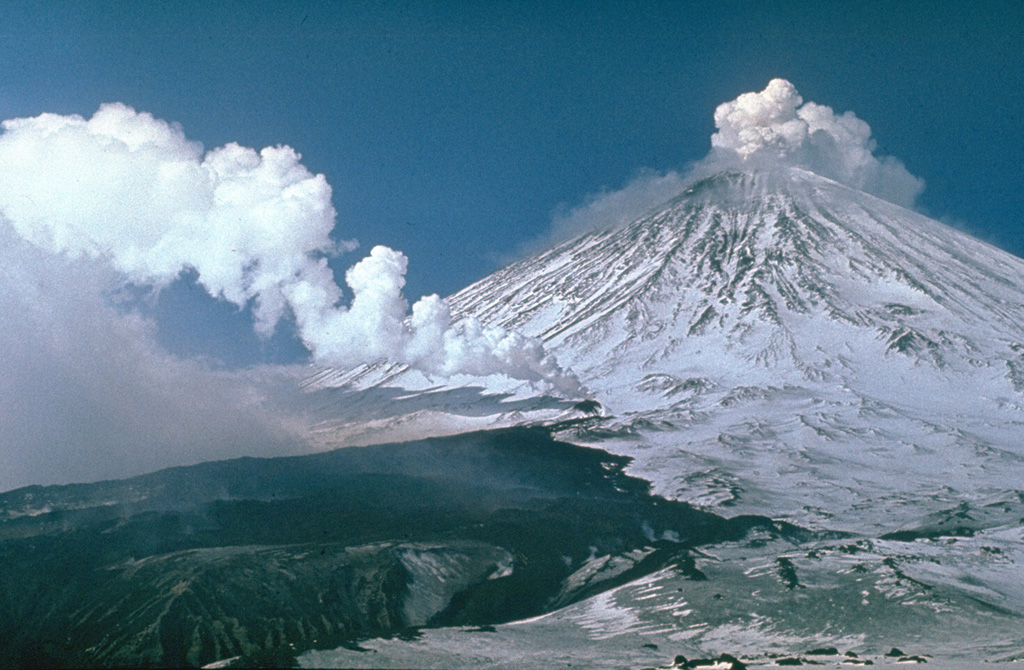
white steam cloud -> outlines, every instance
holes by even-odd
[[[903,206],[911,207],[925,186],[923,181],[909,173],[900,160],[886,156],[878,157],[873,154],[876,147],[869,125],[850,112],[836,115],[830,107],[803,101],[793,84],[783,79],[773,79],[761,93],[746,93],[717,107],[714,118],[718,132],[712,135],[712,152],[704,162],[716,169],[725,166],[765,168],[779,165],[800,167]]]
[[[924,188],[924,181],[910,173],[898,158],[874,155],[876,147],[869,125],[849,111],[837,116],[829,106],[803,101],[793,84],[783,79],[773,79],[763,92],[746,93],[717,107],[714,116],[717,132],[711,136],[712,149],[707,156],[691,165],[687,172],[641,170],[623,187],[591,195],[574,207],[560,206],[553,215],[550,233],[522,248],[526,254],[588,232],[628,225],[684,191],[695,179],[725,170],[777,170],[789,167],[799,167],[910,209]]]
[[[179,359],[162,350],[153,337],[154,325],[134,312],[117,309],[106,295],[121,280],[105,262],[54,255],[22,240],[6,222],[0,223],[0,491],[30,484],[68,483],[134,475],[164,467],[239,456],[271,456],[307,451],[308,421],[295,391],[299,370],[277,367],[264,367],[238,371],[215,370],[200,361]]]
[[[409,307],[402,293],[407,260],[402,253],[379,246],[345,275],[355,298],[347,308],[326,258],[340,251],[330,237],[336,216],[326,178],[308,172],[293,149],[282,145],[257,152],[233,143],[204,153],[200,144],[187,140],[181,128],[121,104],[106,104],[91,119],[51,114],[5,121],[0,139],[0,212],[21,238],[43,250],[71,258],[103,259],[135,285],[165,286],[190,269],[210,295],[243,307],[252,304],[257,332],[269,336],[286,313],[294,315],[301,339],[319,363],[348,366],[383,359],[408,364],[430,374],[504,374],[514,378],[547,383],[566,394],[579,393],[579,382],[545,353],[539,341],[497,329],[484,330],[473,321],[453,325],[447,302],[433,295]]]
[[[630,223],[681,193],[690,181],[686,176],[673,170],[663,174],[645,168],[639,171],[623,188],[614,191],[608,190],[587,197],[583,204],[570,208],[563,207],[556,211],[553,221],[551,241],[556,242],[569,239],[587,231],[619,227]]]

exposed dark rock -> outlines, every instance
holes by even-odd
[[[484,626],[543,613],[554,606],[568,603],[675,564],[699,580],[689,551],[702,543],[742,540],[750,531],[766,537],[789,537],[801,529],[752,515],[728,519],[649,494],[649,484],[623,474],[629,459],[556,441],[542,428],[519,428],[289,458],[237,460],[172,469],[124,481],[8,492],[0,497],[0,666],[188,666],[239,656],[243,665],[285,665],[306,649],[335,647],[367,637],[414,634],[418,626],[452,624]],[[631,557],[626,570],[602,579],[568,580],[596,551],[598,556]],[[674,532],[682,541],[650,541],[650,528]]]
[[[682,655],[676,655],[672,663],[669,667],[673,668],[686,669],[709,667],[724,663],[730,663],[730,670],[746,670],[747,666],[734,656],[724,653],[715,659],[705,658],[688,659]]]
[[[958,538],[974,537],[975,530],[966,526],[958,526],[944,527],[930,526],[917,529],[891,532],[881,536],[881,539],[902,542],[912,542],[921,539],[935,539],[951,537]]]
[[[574,404],[573,409],[588,414],[599,414],[602,407],[600,402],[592,399],[587,399]]]
[[[691,554],[687,553],[680,561],[678,565],[678,570],[689,579],[695,581],[707,581],[707,577],[701,570],[696,567],[695,559]]]
[[[723,653],[718,658],[718,663],[730,663],[731,665],[730,670],[746,670],[747,666],[737,658],[727,653]]]
[[[776,567],[779,577],[788,589],[805,588],[799,581],[797,574],[796,568],[791,559],[784,557],[780,557],[776,559]]]
[[[835,656],[841,653],[834,647],[827,647],[825,648],[817,648],[806,652],[806,654],[810,656],[814,655],[821,656]]]

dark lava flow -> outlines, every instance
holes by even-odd
[[[554,440],[548,429],[530,426],[277,459],[246,458],[170,469],[132,479],[84,485],[24,488],[0,495],[0,645],[0,666],[196,666],[239,655],[246,664],[288,665],[303,650],[353,644],[366,637],[413,634],[420,627],[459,624],[483,626],[540,614],[671,565],[699,580],[689,549],[698,545],[743,538],[750,529],[806,540],[805,531],[755,515],[728,519],[650,494],[648,484],[622,472],[630,459]],[[623,554],[639,548],[649,549],[630,569],[607,579],[577,584],[567,578],[591,557]]]

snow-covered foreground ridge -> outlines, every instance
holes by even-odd
[[[587,234],[510,265],[449,298],[455,314],[541,338],[563,367],[573,370],[600,407],[560,398],[496,377],[435,380],[383,363],[354,370],[320,370],[308,386],[330,417],[319,428],[324,445],[354,444],[490,426],[578,418],[560,436],[634,458],[628,472],[651,481],[657,493],[729,514],[754,513],[861,537],[890,576],[866,589],[906,614],[928,610],[927,638],[973,657],[1006,658],[1016,653],[998,645],[984,652],[964,636],[965,601],[1017,618],[1024,614],[1024,363],[1024,261],[937,221],[797,168],[775,173],[720,173],[693,183],[685,192],[627,226]],[[714,647],[712,640],[750,638],[756,648],[877,635],[855,610],[821,623],[782,605],[769,619],[715,616],[685,639],[710,652],[731,650]],[[866,564],[806,564],[803,569],[825,571],[804,595],[829,599],[827,588],[856,589]],[[661,600],[619,603],[631,617],[651,618],[651,630],[672,630],[673,618],[655,615]],[[907,585],[919,585],[930,598],[907,597]],[[627,626],[601,635],[637,635]],[[782,556],[799,569],[805,556]],[[845,555],[832,549],[806,556]]]

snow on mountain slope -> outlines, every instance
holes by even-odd
[[[1024,482],[1024,413],[1024,261],[931,219],[793,167],[784,173],[721,173],[698,182],[654,212],[625,227],[591,233],[506,267],[450,298],[456,313],[537,337],[580,377],[605,414],[602,445],[635,457],[634,472],[654,481],[660,493],[706,504],[730,504],[745,512],[768,507],[804,523],[848,514],[859,528],[892,525],[892,515],[851,514],[867,500],[880,501],[895,489],[916,489],[956,505],[960,491],[992,496]],[[310,385],[323,390],[324,411],[333,416],[320,427],[325,444],[356,443],[424,430],[441,432],[573,415],[572,404],[498,377],[437,382],[400,367],[381,364],[353,371],[323,370]]]
[[[650,408],[650,400],[631,402],[622,382],[638,385],[637,372],[711,375],[720,383],[750,385],[752,381],[822,382],[884,390],[870,381],[897,355],[942,371],[1005,380],[1008,385],[992,384],[991,392],[1007,398],[1024,389],[1022,345],[1024,262],[934,221],[805,171],[791,169],[787,176],[725,173],[703,180],[654,213],[622,229],[593,233],[507,267],[452,297],[456,311],[540,337],[598,393],[604,391],[610,401]],[[646,389],[669,382],[648,377]]]
[[[840,591],[875,593],[905,614],[928,622],[922,641],[944,642],[947,657],[967,641],[964,625],[976,605],[1000,620],[989,628],[1001,631],[989,652],[968,649],[966,657],[1010,658],[1019,651],[1008,635],[1024,614],[1024,542],[1024,261],[919,214],[792,167],[783,173],[722,173],[706,178],[651,213],[623,228],[592,232],[504,268],[449,298],[455,313],[541,338],[563,366],[574,370],[599,408],[498,377],[436,380],[384,363],[351,371],[321,370],[308,384],[329,419],[319,428],[325,445],[364,443],[400,435],[539,421],[554,425],[560,438],[632,457],[629,473],[651,481],[656,493],[732,514],[765,514],[814,529],[849,533],[867,543],[871,567],[850,568],[840,547],[813,548],[757,558],[767,566],[787,562],[814,575],[802,597],[825,608]],[[854,601],[822,629],[794,602],[776,603],[772,621],[717,617],[713,605],[698,611],[700,629],[686,640],[702,651],[729,651],[713,642],[753,635],[753,647],[793,649],[807,640],[860,640],[880,650],[878,618],[896,616],[887,606],[861,617]],[[626,618],[651,618],[652,628],[678,639],[669,599],[654,597],[621,605]],[[722,572],[737,571],[735,584],[724,577],[715,588],[749,593],[745,566],[723,558]],[[578,621],[570,634],[596,640]],[[907,584],[930,596],[906,599]],[[763,610],[764,598],[752,596],[752,612]]]

